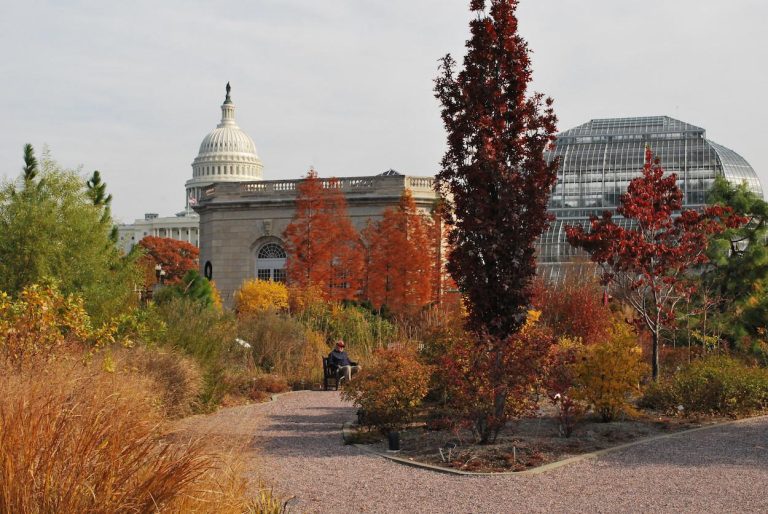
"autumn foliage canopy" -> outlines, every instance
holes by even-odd
[[[687,274],[691,269],[708,262],[707,251],[709,238],[732,226],[738,226],[745,221],[742,217],[734,215],[732,209],[719,205],[708,207],[702,210],[682,210],[683,193],[677,185],[677,176],[673,173],[666,176],[658,158],[647,148],[642,175],[631,181],[627,191],[621,198],[617,212],[631,223],[616,223],[610,211],[605,211],[601,217],[592,216],[589,231],[580,226],[567,227],[566,232],[570,244],[588,251],[593,261],[602,266],[604,281],[613,283],[616,289],[639,316],[639,322],[648,328],[653,338],[652,370],[654,379],[659,375],[659,348],[661,331],[674,323],[674,307],[693,293],[693,285]]]
[[[363,232],[367,250],[366,296],[376,308],[387,306],[392,313],[413,313],[431,301],[432,295],[435,263],[433,257],[435,246],[440,243],[431,239],[431,220],[419,213],[410,191],[406,190],[403,194],[397,208],[384,210],[382,219],[374,223],[370,223]]]
[[[138,245],[145,250],[144,264],[146,268],[147,283],[154,283],[155,279],[154,273],[155,265],[160,264],[165,272],[165,282],[169,284],[179,283],[187,272],[198,269],[198,263],[199,249],[190,243],[170,238],[147,236],[139,241]]]
[[[523,323],[530,300],[528,288],[536,269],[534,243],[548,225],[547,201],[556,179],[557,162],[547,163],[543,154],[546,147],[555,139],[556,121],[551,99],[537,93],[528,95],[528,84],[531,79],[531,68],[527,44],[517,32],[516,0],[473,0],[470,8],[478,14],[470,23],[471,36],[463,69],[456,75],[454,59],[449,55],[442,60],[442,73],[436,80],[436,96],[442,104],[442,118],[448,134],[448,148],[437,176],[437,187],[447,201],[445,221],[449,229],[448,242],[451,249],[448,259],[448,270],[467,299],[470,327],[503,338],[518,330]]]
[[[289,282],[294,286],[303,287],[318,286],[327,300],[353,299],[361,288],[363,257],[359,236],[352,225],[347,212],[346,200],[336,179],[320,180],[315,170],[311,169],[305,179],[299,184],[294,218],[284,232],[288,257],[286,265]]]

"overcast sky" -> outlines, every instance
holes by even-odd
[[[0,1],[0,176],[13,179],[21,171],[23,143],[48,144],[54,157],[65,166],[101,170],[114,197],[114,216],[126,222],[152,211],[168,216],[184,207],[184,187],[201,140],[219,122],[225,83],[231,80],[239,125],[253,138],[264,165],[264,179],[299,178],[313,164],[322,176],[374,175],[390,168],[409,174],[433,175],[442,156],[445,136],[432,90],[439,58],[448,52],[462,58],[468,33],[468,0],[255,0],[218,2],[172,1]],[[666,114],[705,128],[709,138],[744,155],[768,187],[768,30],[768,2],[763,0],[521,0],[519,29],[533,51],[534,89],[554,97],[561,131],[594,118]]]

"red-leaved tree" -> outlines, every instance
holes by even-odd
[[[543,151],[554,140],[556,122],[551,99],[537,93],[528,96],[528,84],[531,79],[531,69],[527,44],[517,33],[516,0],[473,0],[470,8],[478,14],[470,23],[471,33],[463,70],[454,74],[455,63],[449,54],[442,61],[442,74],[436,80],[436,96],[442,103],[442,118],[448,133],[448,147],[435,183],[447,202],[445,216],[451,250],[448,259],[448,269],[468,301],[469,327],[503,338],[517,331],[525,320],[525,314],[530,301],[529,284],[536,270],[534,243],[548,225],[547,203],[556,178],[557,162],[547,163]]]
[[[552,283],[539,277],[534,282],[534,289],[533,307],[542,312],[540,321],[551,328],[558,337],[566,337],[579,340],[587,345],[604,342],[609,334],[614,322],[614,316],[609,305],[607,305],[604,289],[592,275],[568,274],[563,282]]]
[[[301,288],[319,286],[326,300],[352,299],[360,292],[363,260],[359,236],[353,227],[347,213],[346,199],[336,179],[324,181],[319,179],[315,170],[311,169],[305,179],[301,181],[297,188],[296,207],[293,219],[284,232],[287,255],[286,267],[289,282]]]
[[[447,150],[436,178],[436,188],[446,200],[445,219],[448,230],[449,254],[447,268],[467,301],[468,327],[474,333],[477,344],[467,342],[473,354],[467,355],[459,346],[446,364],[464,367],[472,361],[475,375],[467,375],[453,394],[467,404],[457,414],[470,417],[485,443],[508,418],[521,412],[516,406],[525,403],[528,390],[521,383],[510,384],[510,373],[516,373],[524,347],[516,343],[517,333],[526,320],[530,296],[530,283],[536,271],[534,243],[548,225],[547,203],[556,178],[557,162],[547,163],[543,151],[554,141],[556,122],[551,99],[537,93],[527,93],[532,71],[527,44],[518,33],[517,0],[472,0],[469,7],[474,12],[463,70],[455,74],[455,61],[448,55],[442,60],[441,74],[436,80],[435,92],[442,105],[442,118],[448,134]],[[523,383],[533,376],[522,369],[520,376]]]
[[[533,414],[536,409],[536,389],[545,376],[542,371],[546,366],[548,352],[555,340],[549,328],[536,322],[534,316],[519,331],[504,338],[500,338],[486,334],[470,339],[461,339],[452,346],[450,355],[443,359],[443,372],[447,379],[447,384],[449,403],[459,419],[469,423],[478,441],[482,443],[493,443],[508,419]]]
[[[143,260],[146,271],[146,284],[152,284],[155,280],[155,267],[158,263],[165,272],[165,282],[171,284],[178,283],[188,271],[198,269],[198,263],[199,249],[190,243],[170,238],[165,238],[153,236],[146,236],[140,240],[138,244],[146,252]]]
[[[431,301],[434,275],[433,244],[430,231],[430,219],[419,213],[410,190],[405,190],[396,209],[386,209],[381,220],[369,224],[362,234],[368,248],[366,296],[376,308],[387,306],[390,311],[396,314],[412,314]]]
[[[641,175],[630,182],[627,192],[621,197],[617,212],[626,219],[623,223],[616,223],[610,211],[605,211],[601,217],[592,216],[589,231],[580,226],[566,227],[567,238],[571,244],[588,252],[592,260],[601,266],[605,283],[613,283],[616,294],[620,294],[639,316],[639,323],[647,328],[652,336],[652,373],[655,381],[659,375],[659,349],[662,332],[674,322],[674,310],[679,302],[689,297],[694,291],[689,275],[691,269],[708,261],[706,253],[709,237],[722,231],[727,227],[737,227],[745,220],[733,214],[732,209],[722,206],[712,206],[699,211],[682,209],[683,193],[677,185],[677,174],[665,175],[659,159],[654,157],[650,148],[646,148],[645,163]]]

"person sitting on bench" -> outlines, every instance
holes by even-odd
[[[345,345],[344,341],[340,339],[337,340],[335,349],[329,354],[328,361],[331,368],[336,370],[337,375],[339,382],[343,379],[350,381],[353,374],[358,373],[361,368],[357,363],[350,360],[347,353],[344,351]]]

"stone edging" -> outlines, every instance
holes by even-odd
[[[500,472],[496,473],[484,472],[474,472],[464,471],[427,464],[377,451],[366,445],[356,443],[351,445],[366,452],[373,454],[400,464],[441,473],[462,476],[507,476],[512,475],[519,476],[536,475],[548,472],[561,467],[589,459],[594,459],[607,454],[643,444],[685,435],[695,432],[742,423],[768,417],[768,415],[758,416],[723,422],[680,431],[668,434],[663,434],[642,439],[592,452],[587,453],[550,463],[528,470],[516,472]],[[345,423],[342,428],[342,436],[345,442],[349,440],[351,430],[355,423],[350,421]]]

